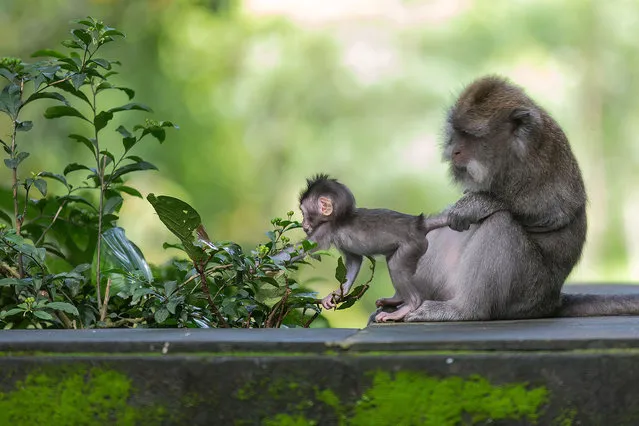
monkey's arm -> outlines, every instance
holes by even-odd
[[[331,309],[335,307],[342,297],[348,294],[360,270],[363,259],[363,256],[347,252],[344,252],[344,256],[346,260],[346,280],[340,287],[340,288],[332,292],[322,299],[322,306],[326,309]]]
[[[504,210],[509,210],[506,204],[496,198],[487,192],[467,192],[452,206],[440,215],[446,215],[449,227],[454,230],[459,231],[463,231],[468,230],[471,224],[478,223],[494,213]]]

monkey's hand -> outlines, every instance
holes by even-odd
[[[381,298],[376,301],[375,305],[378,307],[396,307],[405,302],[399,298],[392,297],[390,298]]]
[[[330,293],[322,299],[321,304],[324,308],[325,309],[329,310],[335,308],[340,301],[341,299],[341,292],[338,290]]]
[[[468,230],[473,222],[471,218],[462,214],[459,210],[453,207],[448,212],[448,226],[452,229],[459,232]]]

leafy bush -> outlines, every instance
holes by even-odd
[[[149,195],[148,199],[164,223],[180,239],[180,244],[165,244],[165,248],[177,248],[185,252],[189,259],[176,258],[159,267],[149,266],[140,252],[117,225],[118,213],[126,196],[142,197],[141,193],[124,181],[130,173],[158,169],[131,151],[144,139],[153,138],[161,144],[166,140],[166,130],[178,127],[169,121],[145,120],[129,129],[122,125],[113,128],[117,117],[127,113],[151,112],[151,108],[133,101],[136,92],[113,82],[118,61],[101,58],[98,54],[102,46],[125,37],[122,33],[92,18],[75,21],[78,27],[71,30],[71,39],[62,42],[68,53],[47,49],[34,52],[33,57],[46,58],[30,64],[16,58],[0,59],[0,74],[7,82],[0,94],[0,111],[11,119],[11,133],[8,140],[0,140],[6,155],[4,163],[12,172],[11,202],[12,214],[0,209],[0,244],[0,283],[0,326],[7,328],[69,328],[141,326],[152,327],[307,327],[321,315],[314,293],[293,278],[300,265],[306,264],[312,244],[306,240],[294,246],[286,234],[300,227],[290,211],[286,219],[275,219],[267,241],[247,254],[234,242],[211,242],[197,212],[189,205],[173,197]],[[22,111],[33,102],[55,102],[43,112],[46,119],[69,118],[84,123],[85,132],[69,134],[69,139],[83,145],[91,154],[91,164],[69,163],[61,174],[43,171],[22,178],[19,165],[31,154],[18,145],[20,134],[32,130],[34,123],[20,120]],[[129,103],[108,107],[103,104],[103,91],[120,91]],[[348,307],[367,290],[367,283],[343,302],[342,307]],[[48,182],[60,184],[64,195],[49,195]],[[344,264],[339,261],[336,278],[344,282]],[[111,142],[113,134],[122,141],[116,144]],[[313,257],[319,260],[324,253],[318,252]]]

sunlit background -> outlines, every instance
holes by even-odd
[[[589,195],[589,235],[583,259],[571,276],[570,281],[636,281],[639,277],[639,192],[636,185],[639,159],[639,45],[636,34],[639,27],[639,1],[536,0],[241,0],[3,0],[0,4],[0,55],[26,58],[35,50],[52,47],[66,36],[70,20],[91,15],[126,33],[127,38],[104,49],[122,60],[120,83],[137,90],[136,100],[153,106],[155,119],[170,120],[180,125],[161,146],[149,140],[140,147],[141,155],[159,167],[161,171],[133,174],[129,181],[143,192],[170,195],[184,199],[199,211],[211,238],[238,242],[248,249],[263,240],[272,218],[297,209],[297,197],[306,177],[318,172],[329,172],[351,187],[360,206],[390,208],[408,213],[435,212],[461,195],[450,182],[439,154],[440,133],[446,108],[465,84],[486,73],[501,73],[521,85],[553,115],[566,131],[583,171]],[[25,162],[24,171],[50,170],[59,173],[69,161],[86,161],[86,149],[65,137],[78,124],[70,120],[42,121],[42,109],[27,110],[24,119],[36,119],[36,127],[22,139],[32,154]],[[163,241],[175,241],[146,201],[128,197],[121,212],[121,225],[151,263],[161,263],[178,252],[162,249]],[[326,314],[333,327],[362,327],[377,298],[393,294],[387,272],[380,266],[371,291],[351,309]],[[337,285],[333,278],[335,259],[304,271],[301,278],[322,277],[311,284],[322,296]],[[9,170],[2,167],[0,177],[6,188],[10,186]],[[8,121],[0,121],[0,134],[9,132]]]

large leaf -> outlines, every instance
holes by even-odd
[[[0,111],[3,111],[13,118],[15,118],[20,107],[20,87],[13,83],[11,83],[4,87],[0,94]]]
[[[76,89],[70,81],[66,80],[57,84],[55,87],[59,88],[71,94],[84,101],[88,104],[91,105],[91,103],[85,94],[81,91]]]
[[[338,259],[338,263],[335,272],[335,277],[337,281],[341,284],[345,283],[347,279],[346,278],[346,268],[344,264],[342,256]]]
[[[73,139],[80,143],[81,143],[87,147],[92,153],[95,157],[95,139],[92,138],[90,139],[84,136],[76,134],[71,134],[70,133],[69,138]]]
[[[64,105],[66,106],[57,106],[51,107],[46,110],[44,114],[45,118],[49,119],[61,117],[77,117],[89,122],[91,122],[76,109],[72,107]]]
[[[64,58],[68,57],[67,56],[57,51],[50,49],[43,49],[35,52],[30,56],[33,57],[52,57],[60,59]]]
[[[64,175],[66,176],[68,173],[79,170],[87,170],[91,171],[95,173],[95,169],[92,169],[87,166],[77,163],[71,163],[66,166],[63,172]]]
[[[157,213],[160,219],[170,231],[180,239],[188,256],[195,262],[203,261],[206,255],[202,248],[196,245],[198,240],[197,233],[197,229],[202,226],[200,216],[195,209],[185,202],[176,198],[167,196],[157,196],[150,194],[146,197]]]
[[[149,170],[157,170],[156,166],[150,163],[145,161],[135,163],[126,165],[115,170],[115,172],[110,176],[110,181],[113,181],[119,177],[125,174],[136,171]]]
[[[44,171],[46,172],[40,172],[37,176],[44,177],[54,179],[62,183],[63,184],[69,189],[69,185],[64,176]]]
[[[58,93],[50,92],[38,92],[40,93],[35,93],[30,96],[29,97],[24,103],[23,105],[25,105],[33,101],[40,99],[52,99],[57,100],[62,102],[66,105],[68,105],[68,103],[64,96]]]
[[[79,313],[76,307],[69,303],[63,302],[50,302],[45,305],[46,308],[50,308],[51,309],[65,312],[72,315],[79,316]]]
[[[0,211],[0,220],[2,220],[6,222],[7,224],[12,225],[13,221],[12,217],[7,213],[1,210]]]
[[[110,111],[102,111],[96,115],[94,122],[95,127],[97,131],[99,131],[104,128],[113,117],[113,113]]]
[[[139,110],[150,112],[152,112],[151,108],[145,105],[138,103],[128,103],[130,104],[123,105],[119,107],[115,107],[108,110],[113,113],[122,111]]]

